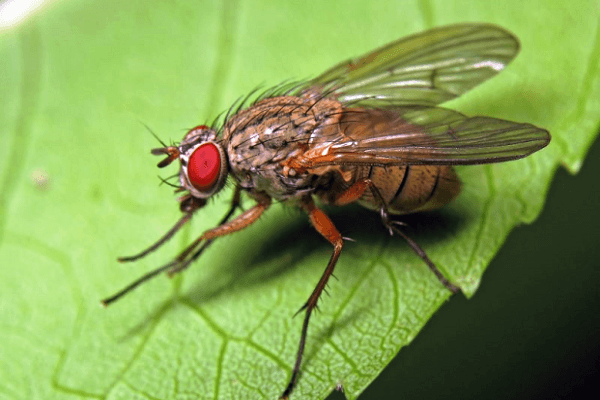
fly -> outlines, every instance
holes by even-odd
[[[179,200],[182,217],[160,240],[139,254],[118,259],[123,262],[138,260],[165,243],[230,180],[235,187],[229,210],[217,226],[204,232],[171,262],[146,274],[102,303],[108,305],[149,279],[163,272],[171,276],[187,268],[217,238],[242,230],[257,221],[274,201],[287,202],[304,210],[313,226],[333,247],[333,252],[318,283],[300,310],[305,312],[295,363],[288,384],[280,397],[287,399],[295,387],[299,374],[310,318],[331,275],[343,248],[344,240],[332,221],[316,203],[338,206],[356,203],[379,213],[388,232],[402,236],[447,289],[455,293],[460,289],[443,276],[420,246],[402,232],[391,216],[438,209],[453,200],[460,193],[461,183],[453,168],[457,165],[496,163],[523,158],[545,147],[551,139],[548,131],[529,124],[479,116],[471,117],[436,105],[457,97],[503,70],[519,51],[519,41],[511,34],[498,26],[470,23],[437,28],[401,39],[361,57],[343,62],[308,82],[275,86],[249,104],[243,101],[212,126],[200,125],[190,130],[179,145],[153,149],[151,154],[167,156],[157,165],[162,168],[179,159],[180,164],[178,192],[184,193]],[[255,201],[254,206],[233,218],[243,193]]]

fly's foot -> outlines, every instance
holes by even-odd
[[[402,237],[403,237],[412,249],[427,265],[441,283],[449,290],[453,293],[457,293],[460,292],[460,288],[449,281],[437,267],[420,246],[411,238],[398,228],[400,226],[406,226],[405,223],[398,221],[393,221],[389,219],[389,215],[384,206],[380,210],[380,214],[384,225],[388,230],[392,237],[395,232]]]
[[[400,221],[394,221],[389,218],[389,214],[386,207],[381,207],[380,212],[381,219],[384,226],[388,231],[391,237],[392,235],[393,237],[394,232],[401,234],[397,226],[406,226],[408,225]]]

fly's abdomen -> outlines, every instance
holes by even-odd
[[[451,201],[460,193],[461,183],[453,168],[449,166],[421,165],[406,165],[404,166],[391,166],[385,167],[373,166],[368,168],[363,176],[370,179],[379,191],[387,205],[389,212],[395,214],[406,214],[421,211],[435,210],[442,207]],[[368,189],[358,203],[373,210],[379,208],[370,191]]]

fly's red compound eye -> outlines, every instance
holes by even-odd
[[[217,147],[214,143],[204,143],[197,148],[192,154],[189,159],[187,170],[190,183],[197,189],[202,192],[206,192],[211,190],[217,182],[220,174],[222,162],[220,153]]]

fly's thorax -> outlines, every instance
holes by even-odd
[[[196,198],[203,199],[207,198],[218,192],[223,186],[226,180],[228,173],[228,166],[227,157],[224,149],[217,138],[216,131],[203,125],[193,129],[188,132],[179,146],[179,159],[181,164],[180,173],[180,183],[182,187],[189,191],[192,196]]]
[[[297,171],[284,166],[287,160],[300,156],[316,143],[321,141],[332,140],[332,127],[338,123],[342,109],[341,104],[337,101],[320,97],[311,92],[301,96],[284,96],[265,99],[233,116],[224,127],[224,141],[227,151],[232,174],[242,187],[262,191],[276,199],[283,200],[303,194],[310,193],[319,177],[305,171]]]

